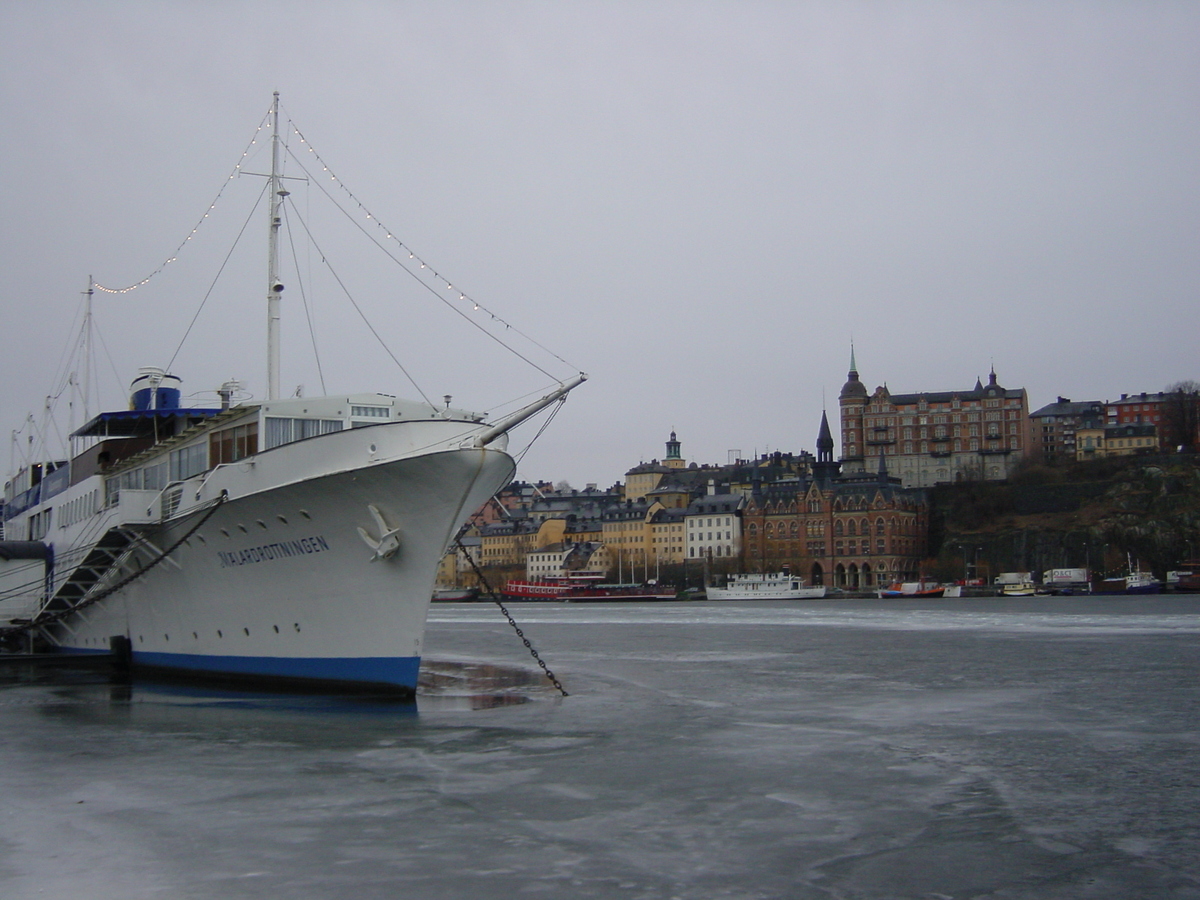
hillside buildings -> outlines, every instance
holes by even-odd
[[[1181,392],[1122,394],[1119,400],[1074,402],[1062,397],[1030,414],[1040,459],[1047,464],[1163,452],[1174,452],[1183,447],[1194,447],[1200,436],[1200,398]]]
[[[892,394],[885,384],[870,392],[860,380],[852,349],[849,375],[840,395],[843,469],[848,473],[874,472],[882,462],[890,472],[899,476],[904,487],[924,487],[967,480],[999,481],[1009,478],[1031,445],[1028,402],[1025,390],[1000,387],[994,369],[986,386],[978,380],[971,390]]]
[[[1041,461],[1051,465],[1074,460],[1083,448],[1082,433],[1087,433],[1088,450],[1092,450],[1098,428],[1101,438],[1105,422],[1105,404],[1099,401],[1075,401],[1059,396],[1056,402],[1043,407],[1030,414],[1031,428],[1034,439],[1031,450]]]

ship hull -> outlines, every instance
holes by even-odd
[[[462,521],[513,476],[514,463],[502,450],[458,448],[388,459],[388,432],[371,428],[314,439],[329,474],[305,475],[305,457],[314,447],[272,450],[255,465],[212,474],[197,492],[197,507],[164,523],[137,528],[145,545],[125,567],[132,572],[184,537],[188,538],[162,562],[112,595],[55,625],[48,635],[65,652],[107,652],[114,643],[126,647],[133,667],[222,680],[410,694],[415,690],[427,615],[440,559]],[[329,461],[358,456],[355,449],[369,441],[371,463],[329,472]],[[383,527],[395,531],[399,548],[382,559],[373,545]],[[269,485],[271,468],[301,475]],[[212,501],[224,491],[229,498],[208,513]]]

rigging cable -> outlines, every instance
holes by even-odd
[[[295,213],[309,240],[317,251],[322,262],[335,280],[368,329],[376,339],[385,352],[393,361],[426,403],[432,407],[436,407],[416,381],[396,356],[364,313],[338,273],[333,267],[308,227],[307,223],[296,209]]]
[[[213,292],[237,246],[258,209],[263,197],[267,192],[269,184],[265,184],[257,199],[214,276],[185,332],[165,368],[168,372],[181,351],[183,346],[195,325],[203,309]]]
[[[323,185],[324,179],[318,177],[307,168],[301,158],[292,152],[290,146],[284,144],[288,154],[339,211],[382,252],[448,308],[492,340],[534,368],[551,378],[555,377],[484,327],[466,313],[455,306],[436,288],[429,284],[364,228],[360,221],[339,203]],[[330,171],[330,176],[364,212],[367,218],[384,231],[386,238],[395,242],[400,248],[409,252],[409,257],[416,260],[435,277],[441,280],[445,279],[401,241],[348,190],[340,179]],[[577,368],[552,350],[484,307],[459,290],[459,300],[470,300],[476,310],[482,309],[494,321],[515,332],[530,343],[566,365]],[[289,125],[327,172],[329,168],[293,122],[289,118]],[[452,283],[446,281],[447,289],[454,291]]]
[[[294,240],[294,235],[289,222],[286,229],[289,247],[291,251],[299,290],[311,339],[314,359],[323,394],[327,394],[319,350],[318,351],[316,330],[314,326],[312,310],[310,306],[308,294],[305,288],[305,282],[301,274],[301,268]],[[286,222],[288,219],[288,204],[281,204],[282,216]]]

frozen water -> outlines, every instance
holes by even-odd
[[[9,668],[0,689],[0,898],[447,898],[544,897],[710,900],[714,898],[1006,898],[1200,898],[1200,771],[1195,763],[1200,744],[1200,600],[1164,598],[605,605],[513,605],[517,620],[571,694],[560,699],[495,608],[484,604],[436,605],[430,620],[423,691],[415,706],[333,698],[225,693],[144,683],[117,685],[77,672]]]

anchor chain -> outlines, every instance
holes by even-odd
[[[538,653],[501,600],[498,595],[462,543],[460,533],[455,539],[456,545],[463,553],[489,598],[500,610],[508,622],[545,674],[548,679],[564,698],[570,695]]]
[[[225,501],[229,495],[223,490],[219,497],[194,526],[159,555],[137,571],[121,579],[116,583],[81,602],[73,606],[51,613],[40,613],[27,623],[0,628],[0,638],[15,635],[51,624],[66,618],[106,598],[145,574],[167,558],[197,531]]]

